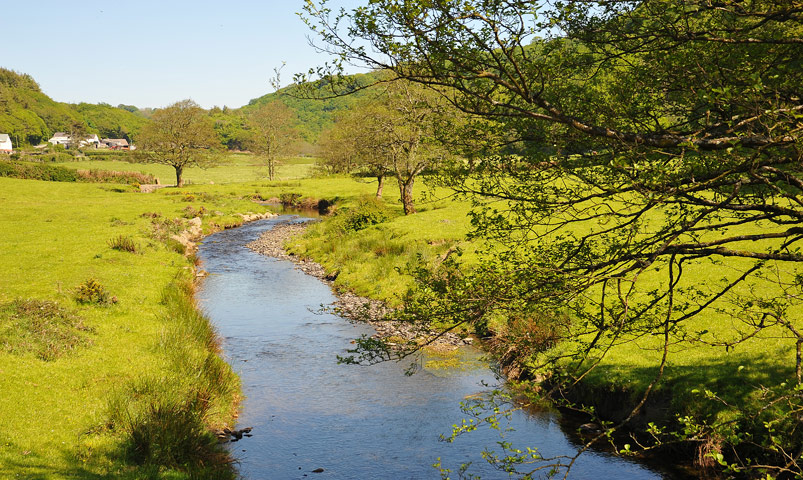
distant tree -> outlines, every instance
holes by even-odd
[[[294,113],[280,101],[274,101],[262,107],[250,116],[248,120],[248,125],[251,131],[251,136],[248,146],[258,156],[264,159],[268,170],[270,180],[275,180],[276,168],[280,161],[280,157],[287,155],[291,147],[298,137],[298,133],[294,125],[296,118]]]
[[[76,151],[82,147],[82,142],[84,142],[87,136],[88,132],[86,125],[82,122],[76,120],[71,123],[68,130],[70,141],[69,147]]]
[[[384,176],[390,174],[396,178],[404,211],[408,215],[416,212],[413,193],[415,181],[419,175],[443,162],[449,155],[441,140],[443,116],[456,114],[454,110],[449,111],[444,102],[437,96],[410,82],[397,82],[387,86],[383,94],[377,98],[360,104],[346,118],[346,140],[354,144],[354,158],[359,160],[362,171],[378,179],[377,197],[381,197]]]
[[[177,187],[183,186],[183,172],[187,166],[209,166],[217,161],[216,151],[220,146],[211,121],[206,112],[195,102],[189,99],[180,101],[165,108],[157,110],[153,113],[152,122],[145,126],[139,136],[139,149],[136,157],[141,161],[169,165],[175,169]]]
[[[334,125],[322,133],[321,137],[318,143],[319,155],[322,159],[322,165],[333,173],[349,173],[359,177],[372,177],[377,179],[377,185],[376,198],[382,198],[385,177],[390,174],[391,170],[389,160],[385,152],[378,148],[377,138],[372,135],[371,130],[366,123],[368,104],[341,112],[336,118]]]

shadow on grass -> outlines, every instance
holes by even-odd
[[[5,451],[0,456],[0,478],[23,478],[27,480],[50,480],[56,478],[67,478],[79,480],[96,480],[115,479],[128,480],[173,479],[177,480],[194,479],[229,480],[236,477],[236,470],[232,464],[214,467],[197,467],[184,470],[167,468],[156,465],[138,465],[131,462],[131,456],[124,445],[112,452],[100,455],[85,462],[74,451],[66,449],[46,455],[41,455],[34,452],[23,454],[23,450],[12,444],[2,447]],[[10,453],[9,450],[15,450],[20,453]]]

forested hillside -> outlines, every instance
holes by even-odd
[[[372,89],[361,90],[361,88],[371,85],[381,80],[382,72],[373,72],[365,74],[356,74],[350,77],[348,92],[339,89],[336,96],[328,90],[328,84],[324,81],[315,82],[317,94],[310,96],[311,91],[306,90],[302,92],[298,85],[294,84],[278,91],[252,100],[241,109],[246,116],[254,110],[275,100],[279,100],[289,107],[298,117],[298,123],[297,127],[302,138],[311,143],[316,143],[320,134],[334,123],[336,113],[354,106],[368,96],[377,95],[377,91]],[[308,98],[314,96],[319,98]]]
[[[35,145],[46,141],[55,131],[68,131],[76,123],[81,124],[88,133],[95,133],[104,138],[124,138],[136,142],[136,136],[148,121],[153,110],[126,105],[116,107],[106,104],[70,104],[55,101],[42,92],[38,84],[30,75],[0,68],[0,133],[9,133],[16,145]],[[333,124],[337,112],[350,108],[368,96],[377,95],[377,90],[363,88],[379,81],[382,75],[379,71],[366,74],[358,74],[350,77],[349,89],[355,93],[346,96],[339,90],[337,97],[328,91],[328,83],[318,81],[313,88],[302,89],[296,84],[252,100],[246,106],[236,109],[214,107],[210,112],[221,143],[231,150],[247,149],[247,121],[257,110],[278,100],[286,105],[297,117],[295,124],[301,138],[309,144],[315,144],[321,133]]]
[[[9,134],[16,145],[34,145],[44,142],[56,131],[67,131],[76,123],[82,125],[88,133],[95,133],[102,137],[135,139],[137,133],[148,120],[142,116],[124,109],[105,104],[94,105],[83,103],[75,105],[55,101],[42,92],[37,82],[29,75],[0,68],[0,132]]]

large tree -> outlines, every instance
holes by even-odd
[[[260,109],[250,115],[247,122],[251,135],[248,144],[250,149],[258,156],[263,158],[268,169],[269,179],[274,181],[276,173],[276,169],[281,157],[289,154],[291,146],[298,140],[299,136],[295,124],[297,120],[295,114],[282,102],[277,99],[259,108]]]
[[[193,101],[186,99],[154,112],[151,121],[142,130],[138,136],[138,149],[137,158],[141,161],[169,165],[175,169],[177,187],[182,187],[184,182],[183,175],[184,169],[190,166],[206,166],[214,164],[217,159],[216,151],[220,146],[211,120],[206,111]]]
[[[633,419],[663,382],[668,364],[685,362],[687,349],[746,349],[741,358],[767,362],[749,353],[751,348],[782,357],[785,365],[770,377],[775,389],[757,381],[744,397],[724,399],[713,392],[708,396],[725,414],[685,427],[703,448],[730,446],[753,459],[735,453],[727,458],[737,468],[754,468],[758,457],[773,471],[800,474],[803,440],[797,419],[803,408],[799,387],[803,379],[803,241],[803,90],[803,9],[797,1],[710,2],[706,0],[630,1],[529,1],[441,0],[437,1],[377,0],[353,11],[332,9],[329,2],[307,2],[307,17],[340,60],[393,71],[400,77],[436,88],[460,110],[493,121],[510,135],[511,142],[452,173],[451,185],[476,197],[475,235],[494,241],[493,254],[470,274],[455,268],[450,259],[438,272],[419,275],[429,286],[408,297],[410,317],[480,324],[501,316],[508,319],[509,331],[528,330],[528,341],[517,344],[513,335],[504,353],[514,362],[551,369],[560,393],[571,397],[572,387],[609,366],[606,358],[623,345],[638,345],[652,363],[645,368],[652,376],[630,410],[611,430]],[[736,375],[738,365],[689,365],[715,375]],[[755,410],[747,411],[748,398],[763,400]],[[498,200],[492,208],[482,208],[487,200]]]

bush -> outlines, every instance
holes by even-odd
[[[168,468],[190,473],[190,478],[216,478],[229,479],[235,477],[229,456],[205,422],[210,402],[208,395],[176,380],[156,379],[143,379],[129,386],[130,391],[117,393],[109,399],[109,424],[111,428],[124,434],[126,438],[126,455],[133,464],[157,467],[159,469]]]
[[[106,305],[114,303],[117,303],[117,298],[110,295],[103,285],[93,278],[91,278],[76,287],[74,296],[77,302],[81,304],[91,304]]]
[[[338,210],[337,216],[343,230],[355,232],[366,228],[372,225],[383,223],[390,218],[389,212],[382,201],[374,197],[366,196],[360,198],[355,206],[345,209]]]
[[[138,249],[132,238],[127,236],[119,235],[119,236],[108,241],[110,248],[120,251],[123,251],[132,253],[136,253]]]
[[[76,171],[65,167],[41,164],[33,164],[29,163],[0,161],[0,177],[6,177],[47,181],[74,182],[78,181],[79,177]]]
[[[138,172],[100,170],[95,169],[91,170],[77,170],[79,181],[90,183],[110,183],[133,184],[153,184],[157,183],[156,177],[149,174]]]

